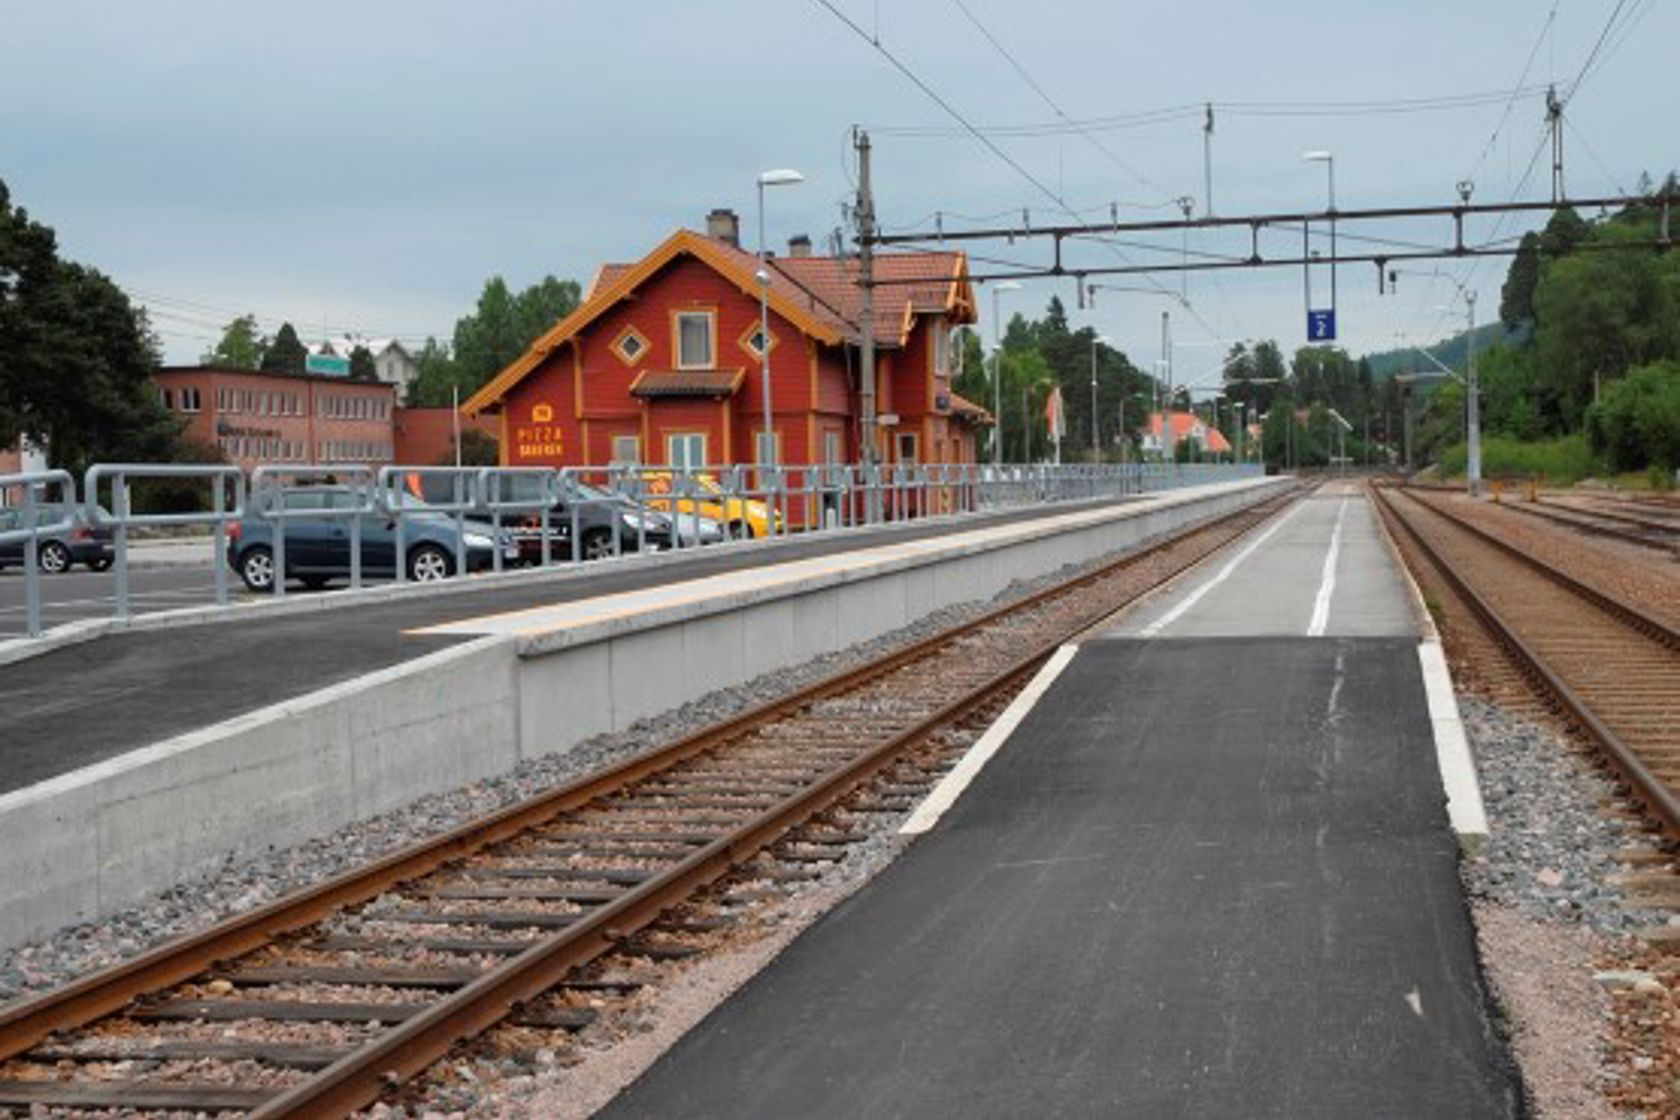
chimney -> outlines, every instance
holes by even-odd
[[[707,236],[723,242],[733,247],[739,248],[739,218],[733,210],[725,208],[715,208],[707,215],[706,222]]]
[[[806,258],[812,256],[812,242],[810,236],[803,234],[791,236],[788,243],[788,253],[791,258]]]

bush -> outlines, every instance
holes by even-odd
[[[1593,445],[1617,471],[1636,471],[1654,467],[1668,473],[1680,466],[1680,362],[1665,360],[1630,370],[1626,376],[1606,387],[1587,413],[1587,430]]]
[[[1539,441],[1524,441],[1501,435],[1486,435],[1482,445],[1482,471],[1484,478],[1525,478],[1539,476],[1551,485],[1566,486],[1601,473],[1601,465],[1584,435],[1574,435]],[[1458,443],[1443,451],[1440,463],[1442,476],[1463,476],[1466,470],[1467,452],[1464,444]]]

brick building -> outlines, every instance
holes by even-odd
[[[199,366],[162,367],[154,376],[162,404],[186,422],[185,437],[220,446],[228,461],[248,470],[265,463],[366,463],[377,466],[393,462],[396,387],[386,383],[350,381],[344,378]]]
[[[467,415],[497,414],[501,460],[506,465],[600,465],[612,462],[697,466],[758,462],[771,450],[763,429],[757,260],[740,248],[734,213],[714,210],[706,234],[680,229],[638,263],[602,266],[582,304],[462,406]],[[922,252],[879,257],[873,330],[877,353],[877,457],[886,462],[964,463],[974,461],[976,430],[991,418],[951,391],[951,328],[975,321],[974,296],[962,252]],[[768,351],[772,386],[774,460],[788,465],[857,462],[862,444],[858,352],[862,303],[855,258],[812,257],[808,241],[795,241],[788,256],[770,260]]]
[[[454,408],[444,407],[398,408],[395,413],[394,436],[395,461],[405,465],[446,465],[453,462],[456,415]],[[494,417],[485,416],[471,417],[461,416],[459,422],[462,435],[475,431],[495,441],[499,433],[499,425]]]

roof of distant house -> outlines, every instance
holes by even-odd
[[[1218,428],[1207,425],[1200,417],[1188,412],[1176,411],[1170,413],[1173,439],[1177,441],[1189,438],[1192,433],[1198,431],[1202,432],[1204,445],[1211,451],[1220,452],[1230,451],[1232,447]],[[1160,436],[1162,432],[1162,413],[1150,413],[1145,431],[1151,435]]]

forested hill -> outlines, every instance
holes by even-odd
[[[1369,364],[1374,380],[1383,380],[1394,374],[1428,370],[1434,368],[1410,346],[1391,350],[1366,354],[1364,358]],[[1466,363],[1468,332],[1461,332],[1424,349],[1453,370],[1462,370]],[[1475,334],[1477,350],[1482,351],[1509,341],[1515,343],[1520,341],[1498,321],[1477,327]]]

